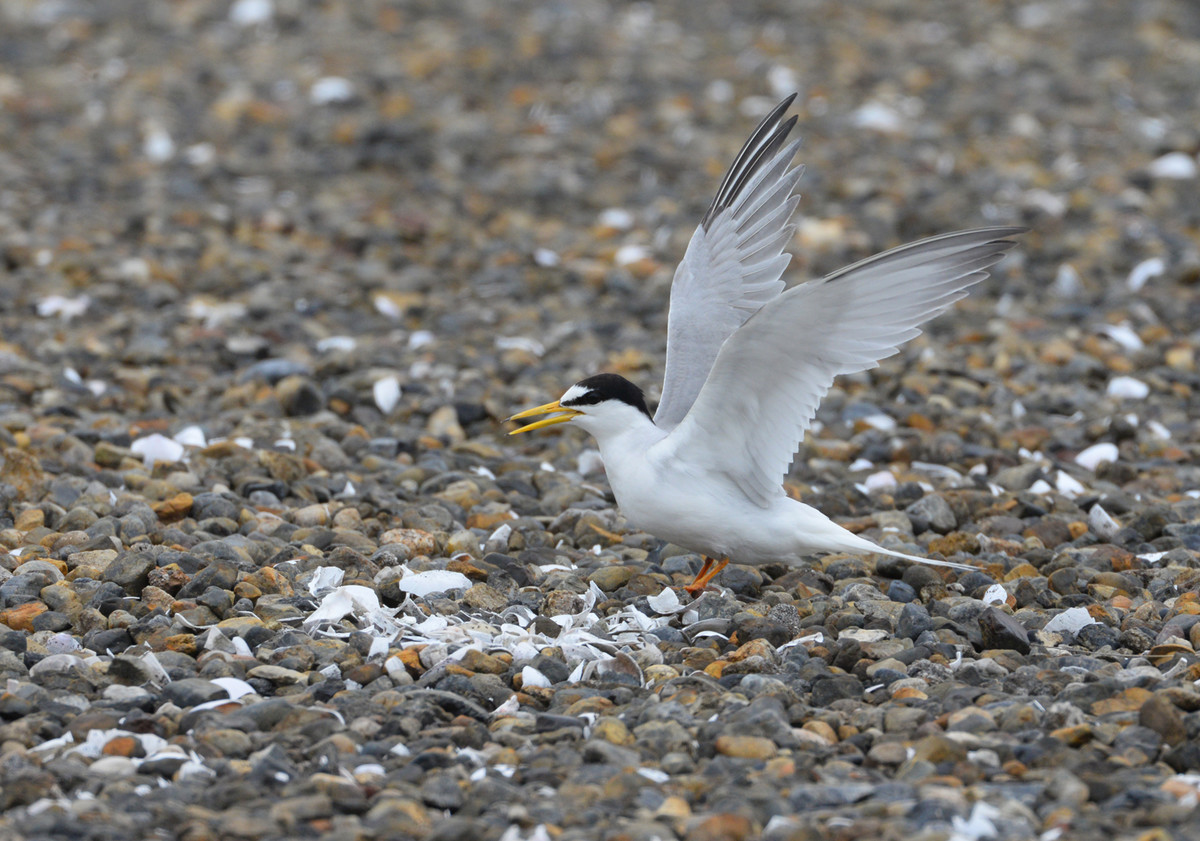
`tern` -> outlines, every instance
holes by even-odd
[[[510,421],[551,414],[508,433],[515,434],[571,422],[595,437],[615,499],[630,525],[704,556],[703,566],[687,591],[696,597],[731,559],[743,564],[794,563],[813,553],[880,554],[936,566],[972,570],[970,566],[889,550],[845,529],[814,508],[788,496],[781,484],[821,401],[837,376],[871,369],[921,332],[919,326],[959,301],[1015,243],[1007,238],[1025,231],[1019,227],[990,227],[950,233],[901,246],[786,290],[782,275],[791,258],[784,250],[793,235],[801,166],[791,166],[800,142],[787,140],[797,117],[784,119],[795,93],[768,113],[739,152],[689,243],[671,284],[665,373],[661,401],[652,416],[640,388],[618,374],[602,373],[572,384],[558,400],[514,414]]]

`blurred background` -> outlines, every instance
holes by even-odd
[[[989,317],[1006,319],[1009,344],[983,351],[1019,368],[1023,358],[1102,383],[1118,367],[1165,365],[1184,381],[1191,377],[1200,241],[1196,171],[1200,137],[1200,6],[1171,0],[983,2],[559,2],[302,2],[295,0],[160,3],[3,0],[0,6],[0,304],[10,353],[100,379],[138,411],[197,412],[229,383],[211,378],[272,357],[340,377],[357,368],[394,369],[432,393],[470,394],[484,416],[605,367],[631,374],[654,395],[660,380],[669,278],[724,169],[760,116],[794,90],[806,175],[789,283],[911,239],[971,226],[1018,223],[1032,227],[1019,250],[972,300],[970,328],[999,336]],[[348,415],[372,410],[367,379],[322,380],[316,400]],[[188,370],[166,398],[152,372]]]

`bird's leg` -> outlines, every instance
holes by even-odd
[[[688,593],[694,597],[706,586],[707,582],[703,580],[715,561],[705,556],[703,562],[701,569],[695,577],[692,583],[684,588]]]
[[[727,558],[717,562],[705,556],[702,567],[693,582],[684,589],[694,598],[706,589],[711,581],[729,562]]]

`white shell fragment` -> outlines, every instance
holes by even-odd
[[[1110,441],[1093,445],[1078,453],[1075,459],[1077,464],[1089,470],[1095,471],[1101,464],[1115,462],[1119,459],[1118,447]]]
[[[556,267],[562,260],[555,251],[547,248],[539,248],[534,251],[533,258],[535,263],[539,266],[547,268]]]
[[[325,596],[317,610],[304,620],[304,624],[308,627],[329,623],[336,623],[349,614],[360,618],[370,611],[379,610],[380,604],[378,596],[374,590],[362,585],[345,585],[337,588]]]
[[[175,152],[175,143],[168,131],[162,126],[155,123],[148,123],[144,129],[143,148],[143,154],[150,160],[157,163],[162,163],[171,159]]]
[[[896,487],[898,483],[894,475],[888,470],[883,470],[869,475],[859,486],[864,492],[868,494],[883,490],[888,490]]]
[[[185,428],[176,433],[172,438],[178,443],[185,446],[203,447],[207,446],[207,440],[204,432],[201,427],[193,425]]]
[[[497,336],[495,339],[495,344],[498,350],[518,350],[530,353],[539,357],[545,353],[545,348],[543,344],[534,338],[518,336]]]
[[[1069,498],[1074,498],[1086,492],[1086,487],[1081,483],[1069,474],[1062,470],[1056,472],[1055,485],[1056,490],[1061,494]]]
[[[890,106],[874,101],[869,101],[857,109],[852,116],[853,123],[856,127],[887,134],[900,133],[905,129],[905,121],[902,115]]]
[[[1176,151],[1164,154],[1151,162],[1147,169],[1148,174],[1155,178],[1175,180],[1188,180],[1197,177],[1197,163],[1193,157],[1183,152]]]
[[[1107,540],[1112,539],[1120,531],[1120,526],[1100,504],[1094,504],[1090,510],[1088,516],[1089,529],[1100,538]]]
[[[376,404],[383,414],[390,414],[398,403],[401,396],[401,389],[399,381],[395,376],[386,376],[376,381],[373,385],[373,396]]]
[[[974,803],[971,813],[966,820],[956,815],[952,819],[952,837],[958,841],[982,841],[986,839],[998,837],[1000,831],[996,821],[1002,814],[999,808],[981,800]]]
[[[352,83],[345,78],[329,76],[319,79],[313,84],[310,90],[310,99],[313,104],[322,105],[350,101],[354,96],[354,88]]]
[[[175,463],[182,459],[185,451],[184,445],[157,432],[131,442],[130,449],[133,453],[142,456],[145,466],[152,466],[157,462]]]
[[[1074,634],[1087,625],[1096,624],[1096,620],[1091,617],[1086,608],[1080,607],[1074,607],[1065,610],[1050,619],[1042,630],[1059,633],[1064,632]]]
[[[90,296],[84,294],[71,298],[67,298],[61,295],[48,295],[37,302],[36,309],[39,316],[44,317],[60,316],[65,322],[84,314],[90,306],[91,300]]]
[[[245,681],[237,678],[229,677],[212,678],[210,682],[223,688],[228,692],[230,699],[235,700],[243,696],[256,693],[253,687]]]
[[[323,353],[336,351],[345,352],[350,352],[356,349],[357,344],[357,340],[349,336],[337,335],[339,336],[329,336],[318,341],[316,347],[318,351]]]
[[[990,586],[984,594],[982,601],[985,605],[996,604],[1004,604],[1007,600],[1008,594],[1003,585],[998,583]]]
[[[600,226],[611,228],[621,231],[628,230],[634,226],[634,217],[631,212],[623,208],[608,208],[600,213],[597,221]]]
[[[1144,344],[1139,335],[1127,322],[1115,325],[1104,325],[1099,328],[1099,332],[1106,336],[1128,351],[1136,351],[1144,348]]]
[[[1081,292],[1082,284],[1078,272],[1073,266],[1067,263],[1063,263],[1059,267],[1051,287],[1054,294],[1061,298],[1073,298]]]
[[[1142,261],[1133,268],[1128,276],[1127,283],[1130,290],[1135,292],[1141,290],[1149,280],[1163,274],[1166,269],[1165,261],[1157,256]]]
[[[1127,376],[1118,376],[1109,381],[1105,394],[1110,397],[1139,400],[1144,399],[1149,395],[1150,389],[1147,384],[1133,377]]]
[[[461,573],[445,570],[430,570],[424,572],[407,574],[399,581],[397,586],[401,591],[417,597],[425,597],[433,593],[442,592],[458,589],[468,589],[471,585],[470,579]]]
[[[524,666],[521,673],[523,687],[532,687],[549,688],[553,685],[547,676],[537,669],[531,666]]]
[[[686,609],[686,606],[681,603],[676,592],[671,587],[665,587],[658,596],[651,596],[646,599],[648,604],[657,614],[672,614],[680,612]]]
[[[644,246],[633,244],[620,247],[617,251],[614,257],[614,262],[619,266],[627,266],[650,257],[650,253]]]
[[[229,16],[230,22],[240,26],[250,26],[269,22],[273,18],[274,9],[273,0],[237,0],[230,9]]]
[[[318,596],[341,585],[344,577],[344,570],[337,567],[323,566],[317,568],[308,584],[308,588],[311,595]]]

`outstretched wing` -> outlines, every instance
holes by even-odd
[[[672,429],[684,418],[703,385],[723,342],[765,303],[778,296],[785,286],[780,278],[791,257],[782,252],[795,230],[789,222],[800,197],[793,194],[803,167],[788,169],[800,142],[784,144],[797,118],[783,119],[794,95],[781,102],[761,123],[743,147],[722,182],[711,205],[691,239],[671,286],[665,376],[662,397],[654,419],[659,428]]]
[[[694,461],[703,469],[725,475],[758,504],[765,506],[782,492],[781,483],[807,427],[836,376],[869,369],[920,333],[919,326],[961,299],[1015,243],[1004,238],[1023,232],[1021,228],[988,228],[943,235],[896,248],[787,291],[765,305],[724,343],[690,412],[664,442],[667,456]]]

